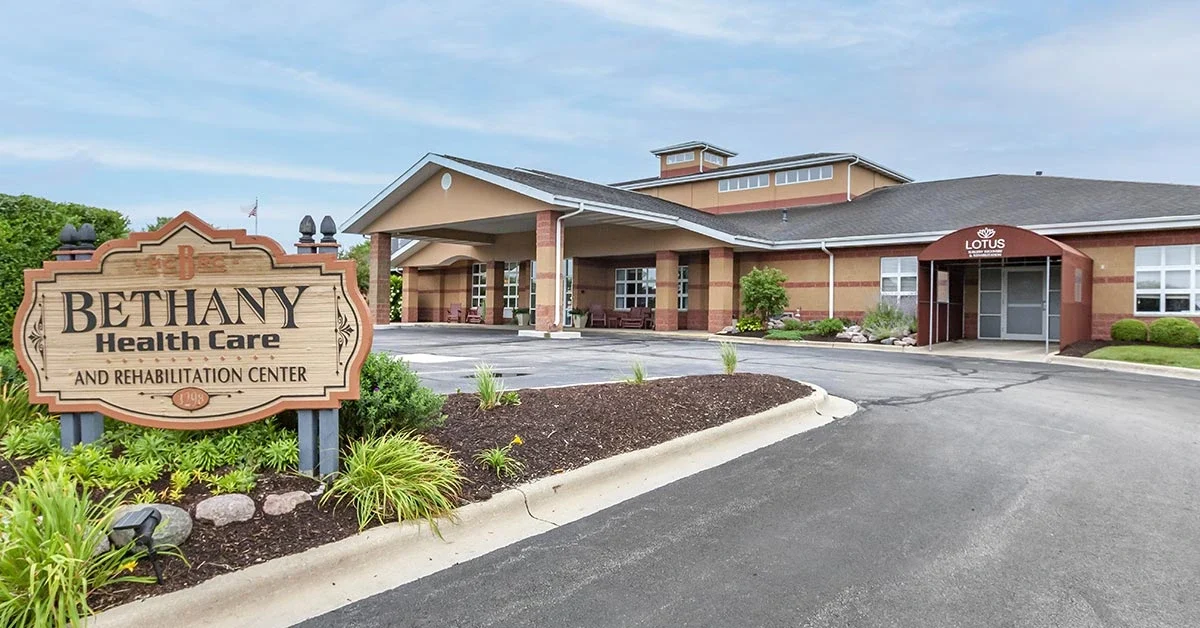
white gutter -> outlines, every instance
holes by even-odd
[[[821,250],[827,254],[829,259],[828,272],[828,318],[834,318],[834,265],[834,254],[826,247],[825,242],[821,242]]]
[[[847,168],[846,197],[846,201],[849,202],[852,200],[851,191],[851,181],[852,167],[861,162],[861,158],[856,155],[854,160],[848,163]],[[830,318],[832,318],[831,314]]]
[[[555,310],[553,326],[556,330],[561,328],[563,316],[562,308],[563,290],[562,270],[563,254],[563,220],[575,216],[585,211],[582,200],[577,210],[560,216],[556,222],[555,298]]]

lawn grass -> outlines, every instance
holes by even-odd
[[[817,331],[812,329],[806,330],[773,330],[767,333],[763,338],[771,340],[803,340],[810,336],[819,335]]]
[[[1200,348],[1172,347],[1145,345],[1121,345],[1104,347],[1088,354],[1084,357],[1089,358],[1181,367],[1200,369]]]

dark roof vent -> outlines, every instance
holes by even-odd
[[[788,211],[786,208],[782,210],[782,222],[787,223],[788,221]]]
[[[1043,171],[1039,170],[1035,172],[1035,176],[1041,176],[1043,175]]]

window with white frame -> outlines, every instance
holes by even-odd
[[[519,274],[519,263],[511,262],[505,263],[503,290],[503,307],[507,310],[511,310],[518,307]]]
[[[634,307],[655,307],[656,278],[656,270],[653,266],[643,268],[616,268],[615,289],[615,308],[619,310],[627,310]]]
[[[916,312],[918,283],[917,275],[918,267],[917,257],[912,256],[904,257],[882,257],[880,261],[880,295],[881,301],[889,302],[910,313]]]
[[[721,166],[725,166],[725,157],[711,153],[703,153],[703,158],[705,162]]]
[[[769,174],[762,174],[719,180],[719,192],[727,192],[759,188],[768,187],[770,183],[770,179]]]
[[[474,308],[483,307],[486,294],[486,264],[477,263],[472,265],[471,270],[471,284],[470,307]]]
[[[1135,248],[1135,312],[1140,315],[1177,314],[1200,314],[1200,245],[1184,245],[1180,246],[1152,246]]]
[[[673,164],[690,162],[695,159],[695,152],[693,151],[683,153],[679,153],[667,155],[666,162],[668,165]]]
[[[777,186],[783,185],[787,185],[812,181],[829,180],[833,178],[833,165],[815,167],[792,170],[777,172],[775,176],[775,182]]]
[[[529,306],[531,313],[536,312],[536,279],[537,273],[536,260],[531,260],[529,263],[530,286],[529,287]]]
[[[678,266],[678,281],[677,292],[678,296],[677,303],[678,310],[685,311],[688,309],[688,268],[686,265]]]

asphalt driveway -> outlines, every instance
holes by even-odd
[[[742,369],[812,381],[863,406],[858,414],[727,463],[549,532],[304,623],[311,626],[1200,626],[1200,388],[1195,382],[1077,369],[1065,366],[825,349],[741,346]],[[651,375],[719,372],[717,346],[706,342],[614,336],[570,341],[527,341],[497,332],[396,329],[377,333],[376,347],[419,357],[414,360],[426,381],[443,392],[470,387],[469,371],[479,359],[493,363],[513,386],[620,380],[635,358],[645,363]]]

